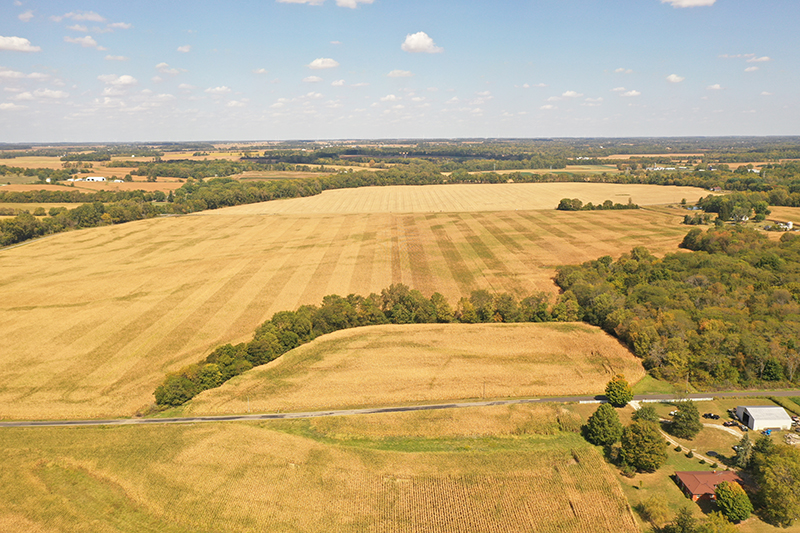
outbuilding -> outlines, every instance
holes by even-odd
[[[792,423],[792,419],[781,406],[736,406],[736,412],[737,418],[745,425],[753,430],[775,429],[786,430],[791,429]]]
[[[90,182],[105,182],[107,178],[100,176],[89,176],[85,178],[85,181]]]
[[[741,483],[742,481],[737,474],[731,471],[683,471],[675,472],[676,482],[683,492],[694,501],[701,499],[716,500],[715,491],[717,486],[724,481]]]

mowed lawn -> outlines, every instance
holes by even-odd
[[[453,303],[473,290],[507,291],[521,297],[538,290],[557,292],[552,280],[557,265],[576,263],[606,255],[616,256],[642,244],[658,255],[675,249],[687,231],[680,210],[646,210],[573,213],[545,210],[402,213],[249,215],[232,209],[189,216],[162,218],[59,234],[0,252],[0,324],[0,417],[21,419],[129,416],[153,402],[152,393],[166,373],[202,359],[217,345],[248,340],[257,326],[277,311],[295,309],[302,304],[318,304],[324,295],[377,292],[393,283],[404,283],[428,295],[439,290]],[[483,188],[485,200],[508,194],[505,185]],[[362,202],[364,191],[342,191],[351,203]],[[422,200],[435,189],[415,188]]]
[[[236,377],[219,388],[204,392],[187,405],[185,413],[193,415],[253,412],[301,411],[478,399],[599,394],[614,374],[622,373],[633,383],[646,374],[640,361],[612,337],[597,328],[581,323],[546,323],[542,324],[438,324],[374,326],[334,332],[296,349],[269,364]]]
[[[0,477],[0,531],[183,532],[209,531],[222,532],[398,532],[457,533],[461,532],[634,533],[639,531],[621,487],[600,453],[574,432],[580,420],[559,406],[510,406],[428,413],[369,415],[363,419],[329,418],[320,424],[305,420],[290,421],[134,427],[3,429],[0,433],[0,448],[5,452]],[[558,420],[571,420],[570,431],[561,431]],[[471,432],[490,424],[491,434]],[[382,435],[374,435],[368,428],[382,428]]]

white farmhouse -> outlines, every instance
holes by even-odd
[[[791,418],[782,407],[774,406],[736,406],[736,414],[741,422],[752,430],[775,429],[787,430],[791,429],[792,422]]]

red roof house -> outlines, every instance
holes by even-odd
[[[715,500],[715,490],[717,486],[724,481],[742,483],[742,479],[732,471],[717,471],[709,472],[698,471],[696,472],[686,471],[675,473],[677,483],[683,492],[694,501],[701,499],[706,499]]]

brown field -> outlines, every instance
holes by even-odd
[[[324,434],[304,421],[264,423],[32,430],[7,429],[0,432],[0,446],[4,451],[4,465],[0,473],[0,529],[34,531],[86,531],[90,531],[352,532],[498,533],[532,531],[548,533],[638,532],[635,519],[613,473],[595,448],[587,445],[577,434],[556,432],[549,435],[524,435],[510,428],[509,436],[477,437],[462,431],[452,437],[435,437],[439,432],[420,438],[401,436],[390,439],[363,437],[353,440],[338,419],[328,419]],[[551,428],[553,413],[526,413],[526,406],[453,411],[454,419],[481,417],[481,413],[499,419],[537,417],[543,425]],[[372,425],[381,426],[396,415],[369,416]]]
[[[176,190],[182,186],[183,181],[176,178],[159,178],[159,181],[155,182],[138,181],[118,183],[108,182],[70,182],[74,185],[46,185],[36,184],[24,185],[20,184],[16,185],[13,184],[0,188],[0,192],[5,191],[28,191],[49,190],[53,191],[76,190],[83,192],[94,192],[102,190],[115,191],[129,191],[133,190],[154,191],[160,190],[166,193],[171,190]]]
[[[709,193],[700,188],[645,185],[566,183],[512,184],[469,184],[372,187],[330,190],[312,197],[283,200],[237,206],[208,212],[212,215],[300,214],[403,213],[471,212],[525,210],[554,210],[562,198],[578,198],[585,202],[601,203],[609,199],[617,203],[627,203],[629,199],[640,206],[679,202],[683,197],[691,204]]]
[[[342,215],[244,215],[232,209],[210,214],[162,218],[63,233],[0,252],[0,323],[0,418],[56,418],[126,416],[151,403],[153,390],[167,372],[200,360],[219,344],[249,340],[256,326],[278,311],[294,309],[303,304],[318,304],[324,295],[377,292],[393,283],[404,283],[429,295],[438,290],[452,302],[478,288],[524,296],[538,289],[554,293],[554,266],[623,253],[640,244],[659,254],[675,250],[688,229],[678,223],[683,217],[678,210],[582,212],[534,211]],[[363,190],[351,190],[353,204],[363,199]],[[482,188],[486,195],[506,187]],[[427,190],[419,187],[421,201],[426,201]]]
[[[31,156],[29,157],[19,157],[11,159],[4,159],[0,160],[0,165],[5,165],[10,167],[35,168],[61,169],[63,164],[59,157],[47,157]]]
[[[612,376],[622,372],[633,384],[646,374],[640,361],[614,339],[599,329],[580,323],[564,324],[430,324],[407,326],[376,326],[335,332],[297,349],[269,364],[234,379],[217,389],[207,391],[193,400],[186,410],[192,414],[246,413],[248,407],[257,412],[285,412],[489,398],[586,395],[601,393]]]

